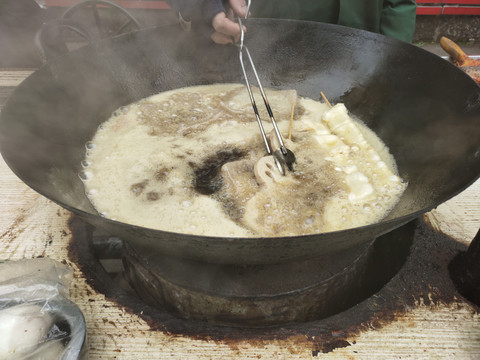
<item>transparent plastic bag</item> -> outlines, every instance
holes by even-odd
[[[52,360],[56,359],[69,360],[86,358],[85,351],[86,328],[83,315],[77,306],[67,299],[70,285],[73,278],[73,272],[69,267],[48,258],[39,258],[15,261],[0,261],[0,359],[45,359]]]

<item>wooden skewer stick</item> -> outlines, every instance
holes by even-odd
[[[321,90],[321,95],[326,104],[331,108],[332,108],[332,105],[331,104],[322,91]]]
[[[292,103],[291,112],[291,114],[289,126],[288,139],[291,140],[293,127],[293,122],[295,106],[295,103]]]

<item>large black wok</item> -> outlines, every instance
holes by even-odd
[[[1,153],[11,169],[30,187],[96,226],[127,241],[134,246],[166,254],[219,263],[273,263],[319,256],[358,246],[409,221],[452,197],[470,185],[480,175],[480,89],[469,77],[446,61],[414,46],[378,35],[333,25],[305,22],[273,20],[249,20],[246,40],[264,86],[298,90],[300,95],[318,99],[322,90],[332,102],[344,102],[350,111],[365,121],[387,144],[396,159],[400,174],[409,184],[406,193],[387,219],[377,224],[343,231],[306,236],[279,238],[232,238],[193,236],[147,229],[113,221],[100,217],[88,202],[78,175],[85,152],[85,143],[91,139],[98,125],[120,106],[161,91],[185,86],[218,82],[243,82],[238,61],[238,49],[233,46],[217,46],[194,34],[182,32],[176,27],[149,29],[129,34],[80,49],[48,64],[34,73],[16,89],[1,113],[0,129]]]

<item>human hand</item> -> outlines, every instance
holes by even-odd
[[[247,8],[247,4],[245,0],[229,0],[230,8],[225,12],[220,12],[215,15],[212,20],[212,25],[214,32],[212,33],[211,38],[216,44],[228,44],[238,41],[241,35],[241,31],[239,25],[234,19],[235,15],[243,18],[246,14]],[[243,25],[243,31],[246,31],[246,27]]]

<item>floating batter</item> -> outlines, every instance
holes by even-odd
[[[351,118],[342,103],[330,108],[321,102],[299,97],[294,90],[266,90],[287,147],[296,154],[295,170],[280,176],[270,156],[265,157],[265,150],[245,87],[237,84],[219,84],[179,89],[159,94],[117,110],[110,119],[101,125],[92,141],[88,144],[82,177],[90,201],[103,216],[123,222],[161,230],[201,235],[236,237],[267,237],[310,234],[356,227],[380,221],[397,203],[406,186],[396,173],[394,161],[378,137],[361,123]],[[291,112],[294,105],[292,138],[288,140]],[[262,119],[268,119],[267,114],[261,114]],[[268,121],[263,125],[269,130]]]

